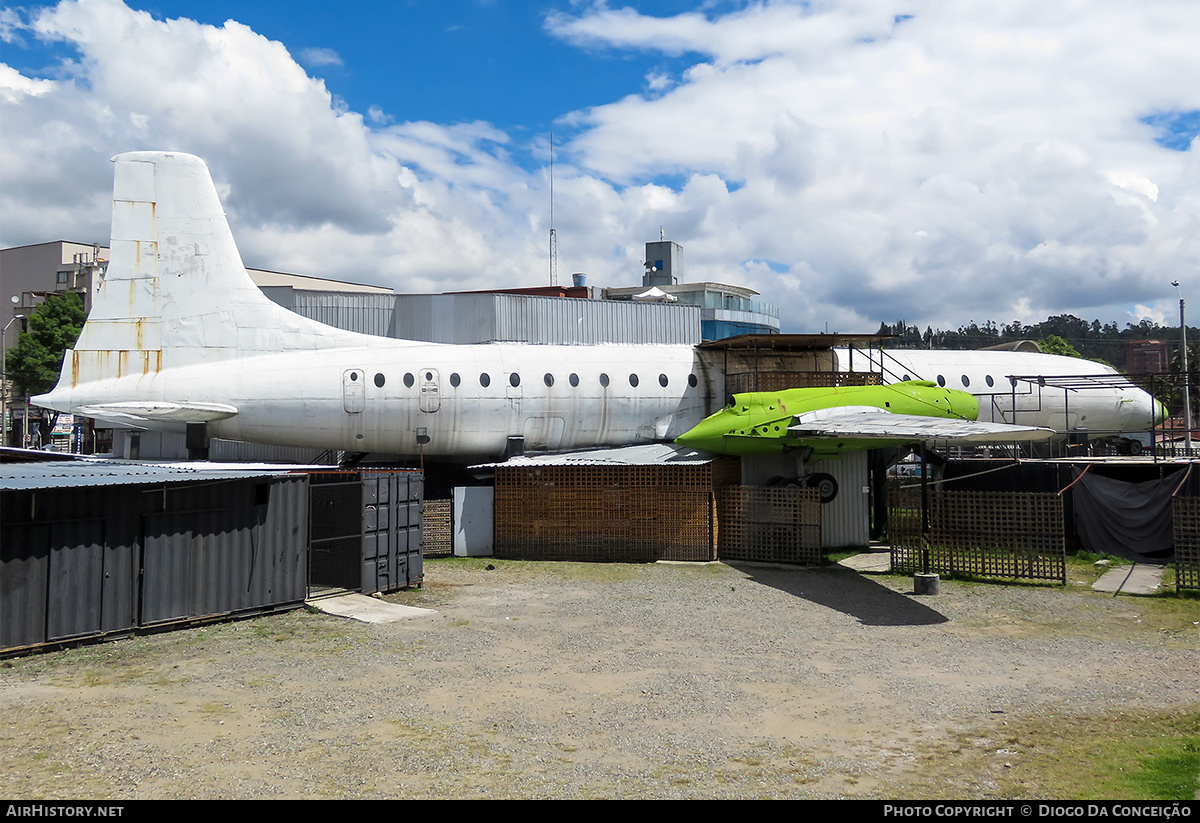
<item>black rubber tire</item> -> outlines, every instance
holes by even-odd
[[[835,499],[838,493],[838,485],[836,480],[832,475],[825,473],[816,473],[805,478],[805,485],[809,488],[816,488],[820,493],[821,504],[828,503]]]

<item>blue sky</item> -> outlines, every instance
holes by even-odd
[[[357,2],[340,4],[259,0],[251,3],[216,0],[208,2],[162,0],[151,3],[127,3],[160,19],[184,17],[218,27],[233,19],[284,45],[311,74],[323,79],[330,91],[354,111],[369,114],[374,108],[390,121],[425,120],[440,123],[486,121],[519,139],[525,134],[548,134],[553,128],[568,134],[572,127],[557,120],[565,114],[643,91],[648,72],[678,73],[688,66],[688,55],[664,55],[640,49],[578,48],[547,32],[546,17],[552,11],[569,11],[574,4],[561,0],[539,3],[474,0],[409,0],[405,2]],[[4,61],[30,76],[53,77],[61,61],[78,56],[70,44],[25,36],[4,49]],[[633,3],[643,13],[658,16],[685,12],[696,4],[679,0]],[[707,4],[712,10],[729,4]]]
[[[747,285],[778,306],[787,331],[873,331],[881,321],[951,326],[972,321],[1034,322],[1059,312],[1121,323],[1173,317],[1176,278],[1189,299],[1200,299],[1200,83],[1200,18],[1194,0],[1072,0],[1060,3],[1002,0],[983,5],[947,0],[744,0],[740,2],[421,2],[336,4],[63,0],[0,8],[0,244],[8,246],[61,238],[105,242],[108,231],[112,154],[139,149],[188,150],[209,163],[246,262],[252,266],[385,284],[409,292],[540,285],[545,277],[548,221],[547,133],[556,132],[555,209],[560,272],[587,271],[593,284],[638,284],[644,243],[664,232],[685,247],[685,278]]]

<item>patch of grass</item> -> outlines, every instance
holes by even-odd
[[[950,745],[922,753],[916,768],[919,777],[905,786],[908,797],[1037,798],[1063,800],[1192,800],[1200,784],[1200,711],[1150,713],[1138,712],[1081,717],[1048,713],[1005,720],[1004,725],[988,730],[973,729],[963,732]]]

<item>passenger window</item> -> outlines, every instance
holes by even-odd
[[[410,373],[406,373],[403,379],[404,385],[409,388],[413,386],[415,381],[414,376]]]
[[[569,382],[572,387],[578,387],[579,383],[579,376],[575,373],[571,373],[569,377]]]
[[[553,375],[550,373],[546,373],[544,376],[544,382],[547,387],[552,387],[555,381]]]
[[[377,373],[374,377],[374,382],[376,386],[382,388],[385,384],[385,376],[381,373]]]
[[[969,387],[970,383],[969,377],[965,374],[961,376],[962,385],[965,387]]]
[[[511,386],[516,387],[520,386],[520,378],[519,374],[514,372],[510,374],[509,381]]]
[[[994,378],[990,375],[985,375],[985,381],[988,387],[994,387]]]
[[[637,387],[639,383],[638,377],[635,373],[631,373],[629,377],[629,382],[632,387]]]
[[[599,377],[599,381],[601,386],[607,388],[610,382],[609,377],[606,373],[601,373]]]
[[[693,374],[689,374],[688,378],[688,382],[689,386],[694,388],[698,385],[698,381],[696,376],[693,372]]]
[[[938,374],[937,378],[937,382],[940,387],[944,387],[946,383],[944,376]]]
[[[487,388],[490,384],[490,376],[486,373],[481,373],[479,380],[481,386]]]
[[[906,374],[904,374],[902,378],[903,381],[910,381],[911,379],[910,375]]]
[[[457,373],[452,373],[449,378],[451,386],[456,388],[460,385],[461,381],[460,375]]]
[[[659,380],[660,386],[664,387],[664,388],[668,386],[669,381],[667,375],[663,374],[659,374]]]

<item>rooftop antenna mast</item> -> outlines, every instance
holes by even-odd
[[[550,286],[558,286],[557,265],[557,244],[556,231],[554,223],[554,181],[553,170],[554,152],[553,133],[551,130],[550,135],[550,219],[549,242],[549,264]]]

